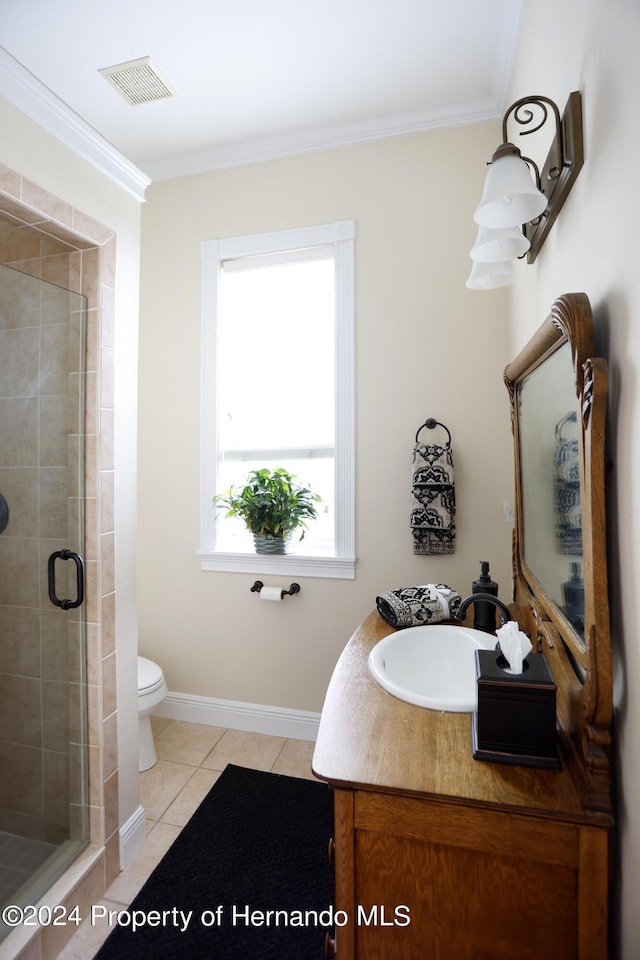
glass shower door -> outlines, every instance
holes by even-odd
[[[0,903],[33,904],[89,842],[85,624],[83,596],[84,516],[84,427],[85,297],[7,267],[0,265]],[[0,926],[0,938],[9,931]]]

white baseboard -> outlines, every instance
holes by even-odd
[[[120,869],[122,870],[130,864],[144,845],[146,837],[145,812],[143,806],[139,806],[125,823],[119,828]]]
[[[295,739],[315,741],[321,714],[290,709],[169,692],[165,700],[155,712],[156,716],[229,728],[239,730]]]

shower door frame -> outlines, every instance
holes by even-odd
[[[44,903],[89,906],[117,878],[121,862],[127,864],[143,830],[128,828],[122,838],[119,818],[116,659],[115,514],[114,358],[115,354],[116,232],[15,172],[0,166],[0,263],[61,284],[88,297],[85,429],[86,557],[87,683],[89,738],[90,845],[40,902]],[[62,930],[43,929],[16,929],[9,939],[19,946],[38,939],[46,950],[47,941],[54,940],[59,950]],[[65,928],[63,940],[72,935],[72,928]],[[7,238],[2,234],[5,228],[14,232]]]
[[[0,490],[6,494],[0,557],[4,567],[0,581],[0,687],[2,691],[0,748],[5,774],[0,784],[0,827],[3,845],[1,856],[5,868],[1,900],[21,906],[35,902],[89,843],[88,750],[86,635],[84,612],[84,429],[86,297],[6,265],[0,265]],[[10,932],[1,925],[0,937]]]

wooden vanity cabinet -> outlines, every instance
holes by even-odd
[[[372,646],[392,630],[375,611],[362,623],[343,651],[328,689],[313,760],[313,771],[335,789],[336,906],[350,921],[336,929],[337,960],[604,960],[608,955],[609,844],[613,826],[611,735],[613,707],[607,576],[605,472],[605,431],[608,382],[605,359],[593,356],[593,319],[587,295],[571,292],[557,299],[541,327],[507,368],[503,377],[510,396],[515,465],[514,585],[512,615],[547,663],[556,687],[556,721],[561,769],[553,770],[472,759],[471,714],[442,713],[413,706],[388,695],[370,676],[366,662]],[[572,569],[582,589],[570,595],[565,580]],[[562,432],[567,423],[575,424],[568,444]],[[579,504],[576,512],[576,476],[579,480]]]
[[[604,960],[607,956],[608,843],[610,818],[585,814],[568,768],[553,771],[482,762],[472,759],[470,714],[447,714],[415,707],[390,696],[371,679],[367,665],[368,650],[390,629],[375,612],[363,623],[344,650],[327,693],[313,763],[314,772],[333,786],[335,818],[334,851],[337,928],[326,952],[340,960],[565,960]]]
[[[475,809],[436,801],[364,791],[335,790],[336,841],[336,908],[355,920],[336,932],[337,960],[353,958],[408,960],[466,960],[523,960],[606,957],[606,836],[602,830],[529,817],[519,817],[489,808]]]

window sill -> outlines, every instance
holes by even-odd
[[[332,579],[355,579],[355,558],[308,556],[292,554],[278,555],[259,555],[255,553],[207,552],[199,551],[201,570],[206,571],[253,573],[270,573],[278,575],[314,577]]]

